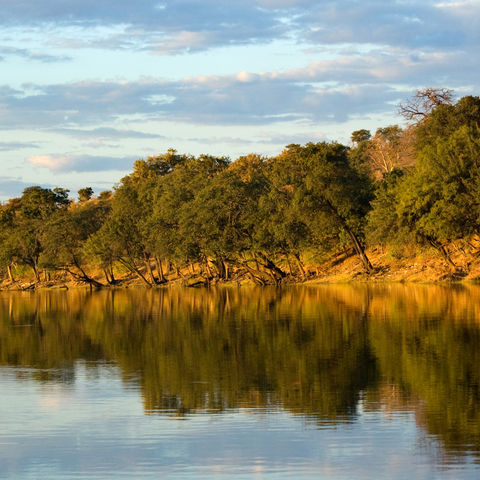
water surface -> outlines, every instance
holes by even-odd
[[[0,479],[133,478],[335,479],[390,478],[443,479],[480,478],[480,286],[374,286],[317,286],[319,287],[132,290],[0,293]]]

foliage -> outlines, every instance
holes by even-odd
[[[427,146],[419,153],[417,167],[414,173],[406,178],[399,192],[397,211],[400,226],[407,228],[422,239],[444,242],[467,237],[479,231],[478,215],[479,209],[478,193],[476,189],[477,178],[480,173],[480,133],[478,129],[473,129],[463,126],[447,138],[438,138],[435,145]]]
[[[179,275],[185,266],[199,266],[201,275],[209,282],[214,276],[225,280],[233,269],[240,275],[251,275],[259,283],[280,282],[288,276],[306,278],[305,260],[355,252],[367,274],[374,270],[365,251],[365,245],[432,245],[449,261],[448,244],[456,240],[468,241],[480,233],[480,97],[466,96],[454,104],[449,90],[427,89],[419,92],[409,108],[416,108],[422,120],[406,128],[393,125],[378,128],[373,136],[366,128],[352,132],[352,147],[326,142],[288,145],[280,155],[272,157],[250,154],[231,161],[225,157],[180,154],[171,149],[160,155],[137,160],[131,173],[123,178],[113,191],[104,191],[95,198],[91,186],[79,189],[77,203],[68,198],[68,190],[60,188],[51,189],[34,186],[25,189],[22,196],[0,206],[0,267],[12,278],[12,268],[31,268],[35,281],[39,281],[39,268],[66,271],[89,282],[91,267],[102,267],[108,283],[114,284],[114,268],[120,266],[151,286],[166,281],[163,269],[174,266]]]

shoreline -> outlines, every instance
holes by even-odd
[[[265,286],[302,285],[345,284],[366,283],[371,284],[394,283],[428,283],[439,284],[454,283],[458,284],[480,282],[480,260],[471,256],[460,255],[454,258],[458,269],[454,270],[442,259],[428,253],[407,258],[397,259],[379,249],[372,249],[368,253],[375,268],[374,274],[366,274],[363,270],[359,258],[353,255],[336,257],[321,265],[306,265],[307,275],[303,278],[299,276],[288,276],[281,282],[265,282]],[[130,274],[119,274],[115,285],[106,284],[99,274],[92,277],[104,285],[94,286],[84,282],[64,277],[36,282],[30,277],[18,277],[13,284],[5,279],[0,284],[0,291],[66,290],[80,288],[102,289],[149,288],[163,288],[171,286],[195,287],[222,286],[253,286],[257,284],[244,273],[227,280],[215,278],[207,279],[199,274],[191,274],[187,267],[180,277],[172,273],[167,278],[167,282],[149,286]]]

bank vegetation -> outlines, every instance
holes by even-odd
[[[0,205],[0,264],[3,288],[35,288],[42,285],[67,285],[72,282],[98,287],[138,281],[149,287],[177,281],[194,286],[226,281],[251,282],[262,285],[309,281],[328,277],[334,272],[344,273],[347,278],[383,279],[395,273],[391,268],[425,270],[435,265],[431,278],[475,278],[480,248],[480,97],[466,96],[455,102],[450,90],[426,89],[398,109],[409,122],[404,129],[396,125],[379,128],[374,134],[364,129],[353,132],[350,145],[326,142],[288,145],[278,156],[270,157],[252,154],[233,160],[209,155],[191,156],[171,149],[163,154],[136,161],[132,170],[113,190],[94,195],[90,187],[81,189],[76,200],[69,198],[69,191],[62,188],[51,189],[34,186],[26,188],[21,196]]]

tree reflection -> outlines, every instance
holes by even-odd
[[[194,412],[218,412],[245,407],[266,410],[282,408],[320,423],[355,421],[360,397],[363,409],[414,410],[418,424],[429,433],[438,436],[450,452],[469,451],[480,452],[480,332],[478,320],[480,312],[479,287],[400,286],[357,286],[330,286],[275,288],[227,288],[207,290],[185,289],[46,292],[0,295],[0,365],[28,366],[30,377],[42,382],[74,382],[75,362],[85,359],[92,370],[99,360],[117,363],[126,383],[135,378],[141,388],[145,411],[149,414],[160,413],[181,416]]]

